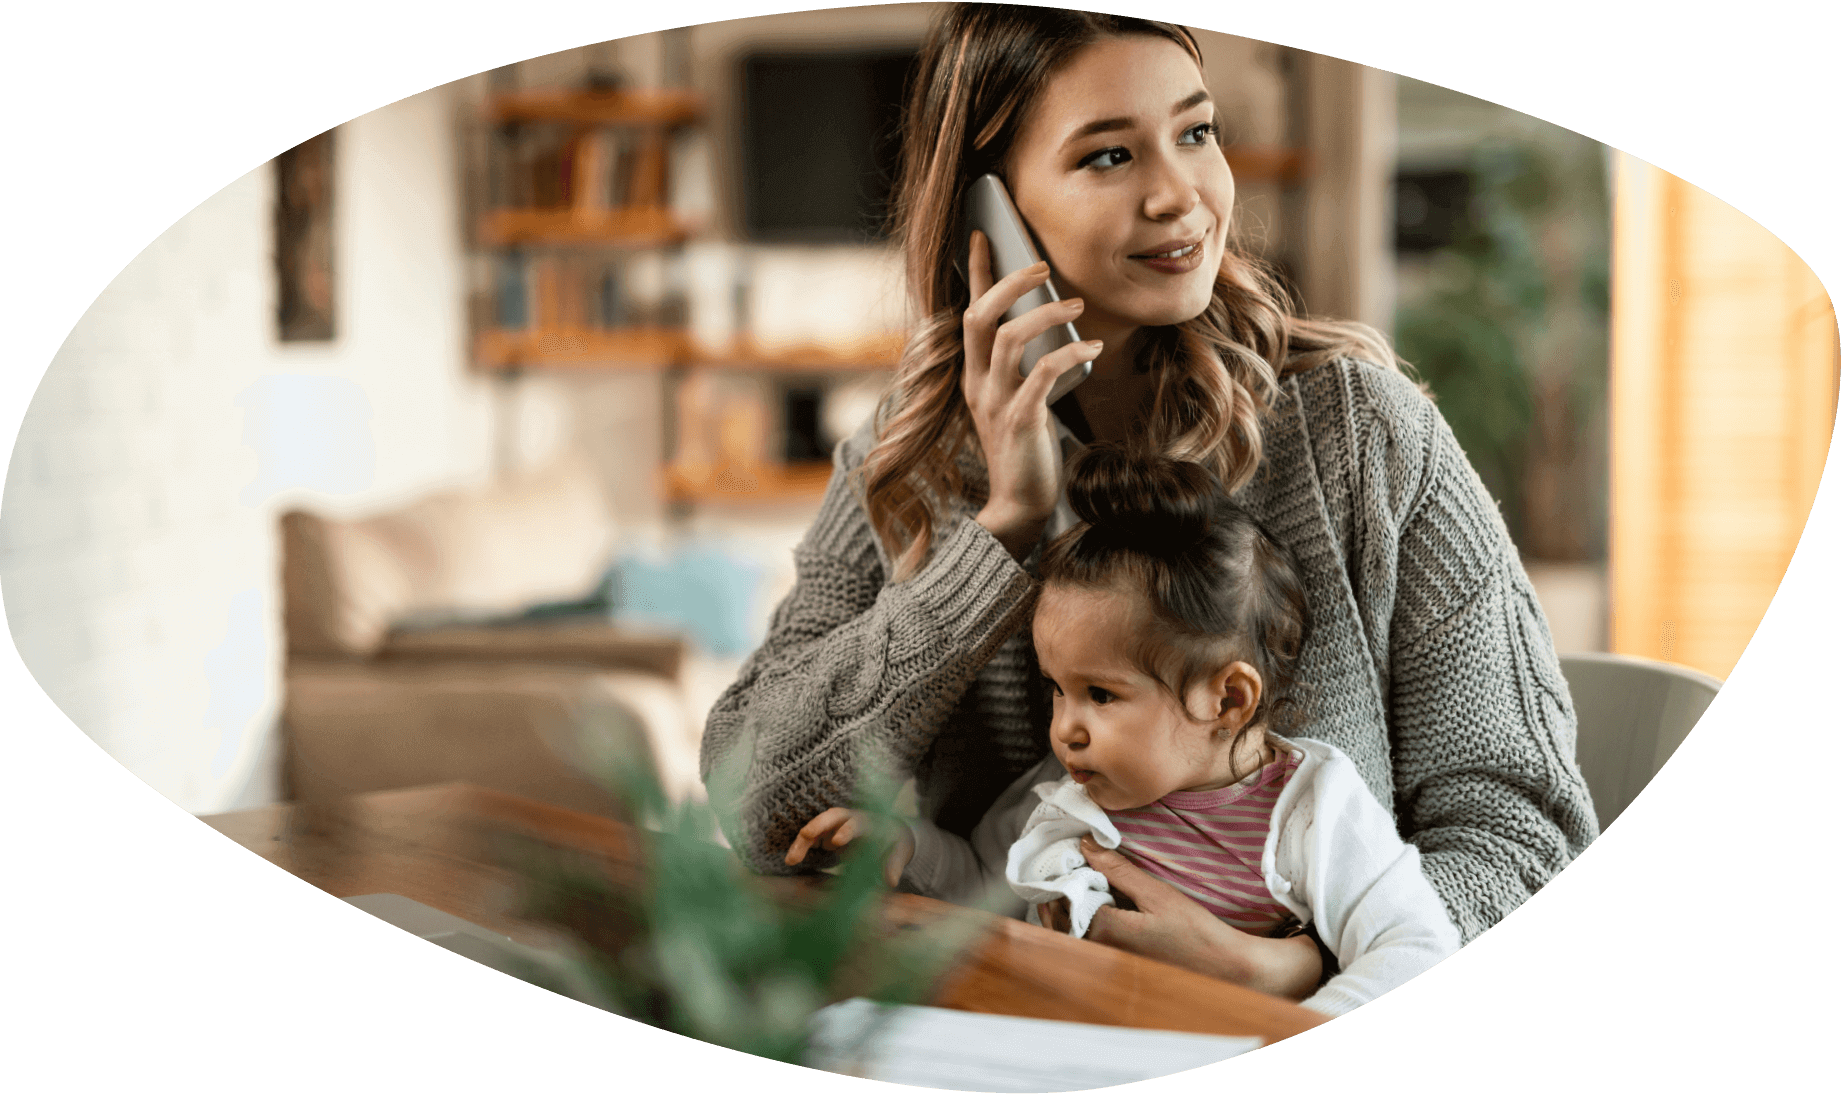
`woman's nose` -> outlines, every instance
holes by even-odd
[[[1152,170],[1148,172],[1149,188],[1145,198],[1145,213],[1152,220],[1176,219],[1187,215],[1200,201],[1197,185],[1188,176],[1181,165],[1165,155],[1152,161]]]

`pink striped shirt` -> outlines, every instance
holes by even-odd
[[[1121,836],[1120,850],[1143,869],[1194,898],[1231,925],[1251,933],[1266,934],[1292,914],[1270,894],[1260,865],[1276,800],[1299,763],[1295,756],[1285,755],[1242,782],[1216,790],[1173,793],[1143,808],[1107,813]]]

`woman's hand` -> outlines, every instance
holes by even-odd
[[[1007,323],[1003,315],[1021,296],[1045,283],[1051,276],[1046,262],[1018,271],[993,284],[988,238],[973,231],[968,266],[971,301],[963,316],[964,371],[963,390],[985,458],[990,484],[989,500],[976,518],[1020,561],[1033,548],[1056,505],[1060,491],[1060,453],[1046,400],[1057,379],[1065,372],[1097,357],[1103,347],[1096,341],[1075,342],[1042,357],[1026,379],[1019,372],[1024,347],[1037,336],[1080,315],[1084,304],[1079,298],[1044,304]]]
[[[875,819],[864,811],[835,807],[825,811],[803,826],[787,853],[784,861],[789,865],[799,865],[813,846],[836,851],[871,829]],[[895,844],[884,859],[884,880],[891,889],[897,885],[916,848],[912,832],[904,824]]]
[[[1103,874],[1112,888],[1130,898],[1139,908],[1133,912],[1103,905],[1096,913],[1086,938],[1288,999],[1302,1000],[1314,992],[1322,974],[1322,960],[1316,944],[1305,934],[1285,939],[1264,938],[1243,932],[1224,922],[1177,889],[1143,871],[1118,852],[1104,849],[1084,836],[1081,847],[1088,864]]]

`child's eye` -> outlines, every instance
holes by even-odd
[[[1110,692],[1105,689],[1097,687],[1090,687],[1088,690],[1090,700],[1097,705],[1105,705],[1113,700],[1114,696]]]
[[[1060,687],[1052,678],[1044,677],[1044,681],[1050,689],[1053,695],[1057,697],[1061,697],[1063,693]]]

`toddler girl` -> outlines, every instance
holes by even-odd
[[[1086,837],[1177,889],[1233,929],[1255,936],[1310,925],[1341,969],[1304,1002],[1325,1013],[1340,1014],[1418,974],[1458,948],[1458,933],[1418,861],[1344,753],[1319,741],[1281,736],[1303,722],[1295,677],[1308,623],[1305,597],[1289,553],[1227,499],[1202,466],[1097,445],[1070,465],[1067,496],[1078,522],[1044,551],[1033,631],[1037,660],[1053,694],[1049,757],[1010,787],[967,840],[916,820],[886,865],[907,889],[966,903],[986,903],[1081,936],[1113,897],[1079,845]],[[800,862],[809,846],[847,843],[866,821],[847,810],[829,810],[803,828],[787,859]],[[1008,881],[1009,901],[989,896]]]

